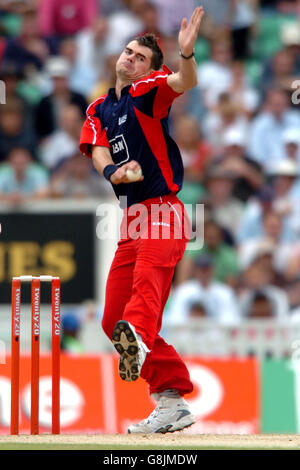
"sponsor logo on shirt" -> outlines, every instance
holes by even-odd
[[[128,161],[130,157],[129,156],[128,148],[124,137],[123,134],[121,134],[112,139],[109,141],[112,151],[112,156],[113,160],[116,165],[120,165]]]
[[[119,126],[126,122],[127,118],[127,114],[125,115],[124,115],[121,117],[119,117],[119,122],[118,120]]]

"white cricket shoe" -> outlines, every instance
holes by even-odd
[[[112,342],[115,348],[120,355],[119,364],[119,374],[122,380],[129,382],[137,380],[140,375],[141,369],[146,358],[147,353],[150,351],[136,332],[134,327],[129,322],[121,320],[116,323],[112,336]]]
[[[136,424],[132,425],[128,428],[128,433],[140,433],[144,434],[173,432],[178,431],[190,426],[195,423],[195,418],[192,414],[187,403],[179,394],[176,390],[167,390],[158,394],[153,394],[153,396],[157,402],[157,406],[148,418]]]

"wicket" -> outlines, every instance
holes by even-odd
[[[20,325],[21,303],[21,282],[31,282],[31,388],[31,401],[30,430],[31,434],[39,434],[39,369],[40,347],[40,312],[41,282],[51,282],[52,320],[52,434],[60,434],[60,277],[45,276],[29,276],[14,277],[12,280],[12,326],[11,349],[11,420],[10,433],[13,435],[19,434],[19,383],[20,361]]]

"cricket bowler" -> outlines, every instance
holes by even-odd
[[[168,117],[172,103],[177,97],[197,84],[197,76],[194,49],[204,11],[202,7],[197,7],[189,21],[183,18],[178,38],[180,59],[179,70],[173,74],[163,63],[163,55],[154,35],[148,34],[138,37],[129,42],[121,54],[116,65],[116,85],[89,106],[80,141],[80,152],[92,159],[96,170],[110,182],[118,199],[126,202],[118,245],[107,279],[104,314],[102,324],[104,330],[119,354],[119,373],[121,378],[128,382],[136,381],[140,375],[149,385],[149,392],[157,402],[157,406],[147,419],[129,427],[128,433],[166,433],[184,429],[196,421],[183,397],[194,389],[186,366],[174,348],[159,335],[164,307],[169,295],[175,268],[185,252],[190,224],[183,205],[176,196],[182,186],[184,173],[180,151],[168,131]],[[139,224],[133,225],[139,211]]]

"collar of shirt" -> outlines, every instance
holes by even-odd
[[[166,73],[169,75],[173,73],[164,63],[162,66],[162,70],[158,71],[158,70],[152,72],[144,77],[143,77],[139,79],[132,83],[136,83],[139,82],[143,80],[146,80],[160,72],[161,73]],[[116,99],[117,99],[115,88],[111,88],[108,90],[108,94],[111,98]],[[132,85],[132,84],[124,87],[121,91],[121,97],[127,94],[129,91]]]
[[[108,95],[113,99],[118,99],[116,93],[115,88],[110,88],[108,91]],[[131,87],[131,85],[129,85],[122,88],[121,93],[121,97],[126,96],[124,95],[128,94],[129,90]]]

